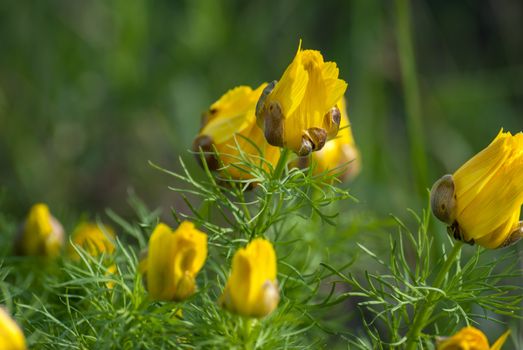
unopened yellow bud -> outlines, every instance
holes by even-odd
[[[521,207],[523,203],[523,133],[512,135],[508,132],[501,131],[488,147],[483,150],[468,161],[453,174],[444,176],[435,183],[431,191],[431,205],[434,215],[442,221],[448,224],[448,232],[455,238],[471,244],[476,243],[487,248],[495,248],[508,246],[518,241],[523,235],[523,225],[520,219]]]
[[[280,299],[277,278],[276,254],[271,243],[265,239],[259,238],[249,243],[247,247],[239,249],[233,257],[232,270],[220,300],[221,305],[225,308],[230,311],[244,316],[260,318],[266,316],[276,309]]]
[[[64,231],[62,226],[57,219],[52,216],[47,205],[39,203],[32,206],[22,227],[16,238],[15,245],[15,252],[21,255],[55,257],[59,255],[64,242]]]
[[[301,50],[301,42],[293,62],[288,67],[279,81],[269,84],[265,89],[257,105],[256,112],[258,123],[263,130],[267,140],[271,145],[289,148],[301,157],[322,149],[326,142],[336,136],[340,123],[340,111],[337,103],[343,96],[347,88],[346,82],[338,78],[339,70],[335,62],[324,62],[323,57],[319,51],[311,50]]]
[[[94,224],[96,223],[83,222],[78,225],[73,232],[71,240],[73,244],[83,248],[88,253],[93,256],[97,256],[103,253],[110,255],[114,252],[115,248],[114,239],[115,241],[115,233],[109,226]],[[68,250],[69,255],[75,259],[79,258],[78,254],[72,245],[69,245]]]
[[[185,221],[174,232],[166,225],[162,223],[158,224],[150,237],[147,255],[143,256],[139,265],[139,270],[142,274],[147,289],[151,297],[156,300],[169,301],[178,301],[186,299],[194,293],[196,289],[195,277],[203,266],[207,256],[207,235],[196,229],[192,223]]]

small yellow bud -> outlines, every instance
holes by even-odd
[[[88,253],[92,256],[97,256],[103,253],[111,255],[115,249],[114,239],[115,241],[115,233],[109,226],[94,224],[96,223],[83,222],[78,225],[73,232],[71,240],[73,244],[83,248]],[[72,245],[69,245],[68,250],[69,255],[74,259],[79,259],[78,254]]]
[[[437,350],[500,350],[510,333],[510,330],[506,332],[490,347],[487,337],[479,330],[471,326],[463,328],[451,337],[439,339],[437,342]]]
[[[62,226],[57,219],[52,216],[47,205],[39,203],[32,206],[27,216],[26,220],[16,238],[15,243],[15,253],[22,255],[37,256],[41,256],[53,258],[59,255],[64,242],[64,231]]]
[[[255,90],[247,86],[239,86],[229,91],[211,106],[208,112],[203,115],[202,126],[199,134],[193,142],[193,150],[199,153],[195,156],[201,161],[200,150],[204,152],[204,159],[210,170],[218,170],[221,162],[230,176],[236,179],[245,179],[252,178],[248,167],[241,163],[247,161],[266,169],[268,164],[275,165],[280,157],[279,149],[268,144],[265,139],[262,132],[256,124],[255,108],[262,91],[267,84],[263,84]],[[215,155],[216,151],[219,155],[219,161]]]
[[[233,257],[232,270],[220,300],[220,304],[225,308],[230,311],[244,316],[260,318],[266,316],[276,309],[280,299],[277,278],[276,254],[271,243],[265,239],[259,238],[252,241],[244,248],[239,249]]]
[[[142,257],[139,266],[139,270],[142,274],[147,289],[152,299],[164,301],[181,301],[192,295],[196,289],[195,277],[203,266],[207,256],[207,235],[196,229],[192,223],[185,221],[174,232],[166,225],[162,223],[158,224],[150,237],[147,255]]]
[[[346,82],[338,78],[339,71],[335,62],[324,62],[323,57],[319,51],[311,50],[301,50],[301,42],[293,62],[288,67],[279,81],[269,84],[265,89],[257,104],[256,111],[257,122],[264,131],[265,137],[270,145],[289,148],[301,157],[322,149],[327,141],[336,136],[340,122],[340,113],[339,108],[336,104],[343,96],[347,88]]]
[[[335,172],[339,172],[339,176],[342,181],[352,179],[358,175],[361,165],[360,153],[355,144],[347,112],[345,98],[342,98],[337,104],[340,113],[339,130],[337,136],[333,139],[327,142],[323,148],[316,152],[312,153],[312,158],[314,174],[323,173],[338,168]],[[298,159],[298,166],[303,168],[310,165],[308,157],[302,157]]]
[[[0,349],[9,350],[23,350],[27,349],[26,342],[22,331],[17,324],[1,306],[0,309]]]
[[[471,244],[476,243],[487,248],[496,248],[508,246],[518,241],[523,235],[523,224],[519,221],[523,197],[523,133],[512,135],[508,132],[501,131],[489,146],[469,160],[452,175],[446,175],[436,182],[431,191],[431,205],[434,215],[442,221],[448,224],[448,232],[455,238]]]

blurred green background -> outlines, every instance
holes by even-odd
[[[396,32],[397,21],[394,2],[371,0],[333,1],[227,1],[118,0],[110,1],[51,0],[47,1],[4,1],[0,3],[0,180],[3,211],[21,218],[33,202],[44,201],[61,214],[85,212],[100,213],[108,207],[124,214],[130,210],[126,202],[128,188],[132,188],[150,207],[177,208],[178,197],[166,188],[174,180],[148,165],[149,160],[169,169],[177,169],[179,156],[187,158],[192,169],[198,169],[187,151],[199,127],[200,114],[229,88],[243,84],[254,86],[278,78],[294,56],[300,37],[304,48],[320,49],[327,60],[338,62],[341,77],[349,83],[348,96],[351,120],[356,140],[362,152],[363,171],[351,187],[363,205],[377,212],[403,212],[406,207],[416,208],[426,203],[417,194],[406,124],[406,112]],[[420,1],[412,1],[413,32],[421,103],[419,115],[422,131],[419,136],[425,145],[428,170],[425,188],[444,173],[452,172],[466,159],[489,143],[501,127],[516,133],[523,128],[523,4],[520,0],[462,1]]]

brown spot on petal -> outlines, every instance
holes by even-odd
[[[277,82],[275,79],[274,81],[270,82],[264,89],[257,102],[255,112],[257,117],[261,114],[262,110],[264,107],[267,96],[271,93],[275,86]]]
[[[310,166],[310,157],[304,156],[306,157],[298,157],[296,162],[296,166],[301,169],[302,169],[306,168]]]
[[[471,245],[475,244],[475,239],[465,240],[463,231],[456,220],[452,224],[447,227],[447,231],[450,236],[451,236],[455,239]]]
[[[327,139],[331,139],[335,137],[338,133],[341,120],[341,113],[337,106],[334,106],[325,114],[324,119],[324,126],[326,127],[327,133]]]
[[[195,156],[201,167],[203,167],[202,161],[202,153],[207,166],[211,170],[217,170],[219,167],[219,162],[214,152],[213,142],[212,138],[207,135],[200,135],[193,141],[193,151],[196,152]]]
[[[280,104],[276,101],[269,104],[268,108],[262,108],[261,114],[261,118],[263,118],[263,124],[264,134],[266,139],[268,143],[274,146],[283,147],[284,145],[283,134],[284,136],[284,120]]]
[[[324,146],[326,141],[327,141],[327,133],[325,129],[314,127],[308,129],[307,130],[304,135],[305,136],[306,135],[311,141],[313,145],[313,151],[317,151],[321,150]]]
[[[498,248],[502,248],[510,246],[516,243],[522,238],[523,238],[523,221],[519,221],[519,227],[515,230],[510,233],[510,234],[505,240]]]
[[[452,175],[447,174],[435,182],[431,190],[430,197],[431,208],[434,215],[440,220],[448,224],[453,224],[456,216],[455,213],[456,209],[455,188]]]

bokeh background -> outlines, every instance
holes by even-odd
[[[166,189],[172,180],[150,166],[148,160],[175,171],[179,156],[192,160],[186,152],[198,130],[201,113],[229,88],[243,84],[255,86],[279,77],[295,53],[299,39],[303,38],[303,47],[321,50],[325,57],[338,63],[342,77],[349,82],[348,98],[352,127],[363,157],[363,171],[352,187],[362,204],[387,213],[419,205],[413,171],[396,31],[397,21],[393,2],[370,0],[334,1],[172,1],[118,0],[110,1],[51,0],[46,2],[6,1],[0,2],[0,184],[4,211],[23,216],[31,202],[46,201],[56,212],[100,212],[109,207],[124,213],[129,210],[126,201],[128,190],[132,189],[152,207],[176,207],[176,197]],[[425,188],[444,172],[451,172],[468,157],[489,143],[501,127],[515,132],[523,129],[523,4],[519,0],[464,1],[413,0],[412,5],[413,31],[421,106],[419,116],[428,169]]]

